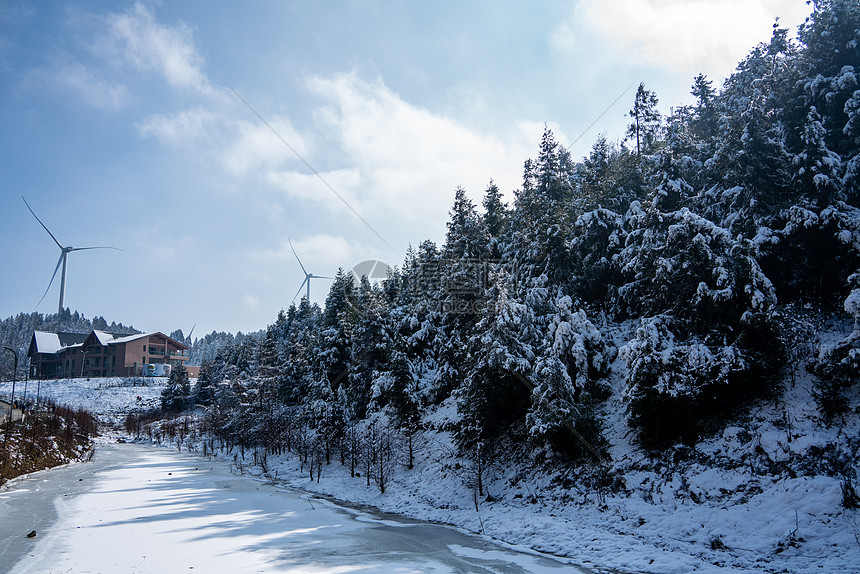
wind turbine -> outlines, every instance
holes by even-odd
[[[62,313],[64,309],[64,300],[66,279],[67,263],[67,258],[68,254],[74,251],[98,249],[112,249],[122,251],[118,248],[105,246],[89,247],[81,247],[77,248],[69,246],[63,246],[45,225],[38,217],[26,201],[22,195],[22,199],[31,213],[55,242],[61,250],[61,254],[48,286],[45,292],[36,307],[43,301],[51,286],[61,265],[62,265],[62,271],[60,287],[58,313]]]
[[[333,279],[333,277],[315,275],[307,272],[297,254],[290,240],[288,239],[291,248],[302,270],[305,274],[305,278],[293,299],[292,299],[291,303],[295,301],[303,287],[307,287],[306,296],[310,304],[310,285],[311,279],[317,278],[328,279]]]

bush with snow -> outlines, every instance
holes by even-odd
[[[781,355],[770,312],[776,300],[771,283],[758,266],[750,242],[730,235],[728,231],[685,208],[675,212],[664,213],[652,207],[643,210],[635,206],[628,215],[632,229],[620,258],[627,283],[619,289],[619,296],[629,313],[642,316],[637,337],[622,349],[622,355],[630,368],[626,384],[626,396],[630,403],[630,421],[639,431],[643,442],[655,444],[678,439],[694,440],[700,429],[700,419],[719,412],[749,392],[752,380],[762,384],[768,380],[767,368],[775,368]]]

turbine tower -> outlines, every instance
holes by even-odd
[[[22,195],[22,199],[30,212],[61,249],[61,254],[54,271],[48,286],[42,297],[37,304],[36,307],[43,301],[51,286],[61,265],[62,265],[62,272],[60,286],[58,313],[62,313],[64,306],[65,287],[66,283],[67,261],[68,254],[75,251],[98,249],[112,249],[121,251],[121,249],[114,247],[103,246],[91,247],[81,247],[77,248],[69,246],[63,246],[45,225],[38,217],[26,201]]]
[[[311,279],[317,278],[328,279],[333,279],[333,277],[315,275],[307,272],[297,254],[290,240],[288,239],[291,248],[302,270],[305,274],[305,278],[291,302],[292,304],[298,296],[302,289],[302,288],[306,286],[306,296],[310,304],[310,285]]]

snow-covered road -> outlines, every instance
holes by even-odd
[[[224,463],[156,447],[130,444],[99,444],[94,461],[39,473],[15,482],[0,494],[0,573],[74,573],[275,572],[342,573],[364,572],[415,573],[449,573],[583,572],[572,566],[507,548],[447,527],[374,515],[364,511],[345,508],[238,473]],[[36,529],[36,538],[25,536]]]

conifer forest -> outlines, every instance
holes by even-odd
[[[263,333],[223,347],[204,367],[195,386],[174,384],[164,405],[174,411],[203,406],[213,433],[226,443],[280,450],[314,436],[328,458],[356,444],[357,424],[367,433],[412,436],[424,426],[426,415],[443,403],[457,406],[449,429],[462,453],[489,452],[501,444],[521,445],[563,463],[598,464],[608,456],[603,431],[607,399],[621,392],[626,421],[643,450],[697,442],[754,402],[778,397],[790,373],[804,368],[817,379],[815,398],[824,421],[845,417],[860,374],[860,327],[844,338],[823,343],[816,332],[826,320],[860,320],[860,26],[860,7],[852,1],[819,2],[795,39],[775,24],[771,41],[754,47],[721,87],[700,74],[691,81],[695,105],[673,107],[669,117],[657,111],[658,96],[640,83],[630,112],[629,130],[618,144],[598,135],[588,156],[576,161],[546,128],[534,157],[524,161],[522,183],[509,206],[491,179],[478,206],[459,188],[455,190],[444,244],[422,241],[378,284],[339,270],[322,309],[306,300],[281,312]],[[616,389],[606,383],[613,364],[623,368],[623,385]]]

